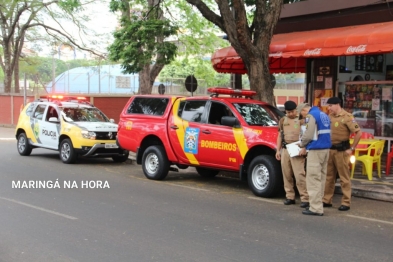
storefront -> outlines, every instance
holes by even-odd
[[[371,24],[280,34],[274,35],[270,48],[270,59],[271,73],[280,73],[305,72],[307,80],[307,90],[305,100],[312,101],[313,105],[319,106],[322,110],[327,111],[326,100],[332,96],[339,96],[343,101],[343,107],[348,111],[353,113],[362,129],[378,137],[382,137],[389,141],[388,145],[390,150],[390,143],[393,138],[393,52],[393,22]],[[242,61],[231,46],[217,51],[212,56],[212,65],[218,72],[244,74],[246,70]]]

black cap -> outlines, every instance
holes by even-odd
[[[341,104],[341,99],[337,97],[332,97],[327,100],[327,104]]]
[[[288,101],[284,103],[284,107],[286,111],[291,111],[295,109],[296,109],[297,106],[295,102],[291,101]]]

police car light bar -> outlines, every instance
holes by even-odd
[[[235,97],[240,97],[244,96],[245,97],[250,98],[255,95],[256,95],[256,92],[251,90],[234,89],[230,88],[212,87],[210,88],[208,88],[207,91],[213,94],[210,96],[218,96],[219,94],[228,95]]]
[[[82,97],[80,96],[76,97],[74,96],[56,95],[47,95],[46,98],[48,102],[53,102],[57,103],[66,102],[72,102],[84,104],[88,105],[93,106],[90,102],[87,101],[86,97]]]

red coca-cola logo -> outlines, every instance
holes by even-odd
[[[304,56],[311,56],[320,55],[321,53],[322,48],[317,48],[313,49],[308,49],[304,52]]]
[[[367,45],[361,45],[357,46],[349,46],[346,52],[347,53],[358,53],[365,52],[366,50]]]

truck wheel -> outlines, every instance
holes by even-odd
[[[212,178],[216,176],[219,172],[219,170],[211,169],[206,168],[196,167],[196,170],[201,177],[206,178]]]
[[[31,154],[32,150],[32,148],[28,141],[28,140],[25,133],[24,132],[19,134],[17,144],[17,148],[20,155],[24,156],[28,156]]]
[[[281,168],[279,162],[272,156],[266,155],[262,155],[256,157],[252,160],[248,169],[248,183],[250,188],[255,195],[261,197],[271,197],[277,194],[283,186]]]
[[[129,151],[126,151],[126,153],[124,155],[114,156],[112,158],[114,162],[119,163],[125,162],[128,159],[129,155]]]
[[[75,163],[77,156],[77,155],[73,147],[72,142],[68,139],[64,139],[61,143],[60,148],[60,152],[59,154],[61,159],[63,163],[68,164]]]
[[[165,149],[161,146],[155,145],[147,148],[144,152],[142,158],[142,165],[143,171],[145,175],[148,179],[157,180],[163,180],[167,175],[169,171],[170,164],[166,155]]]

